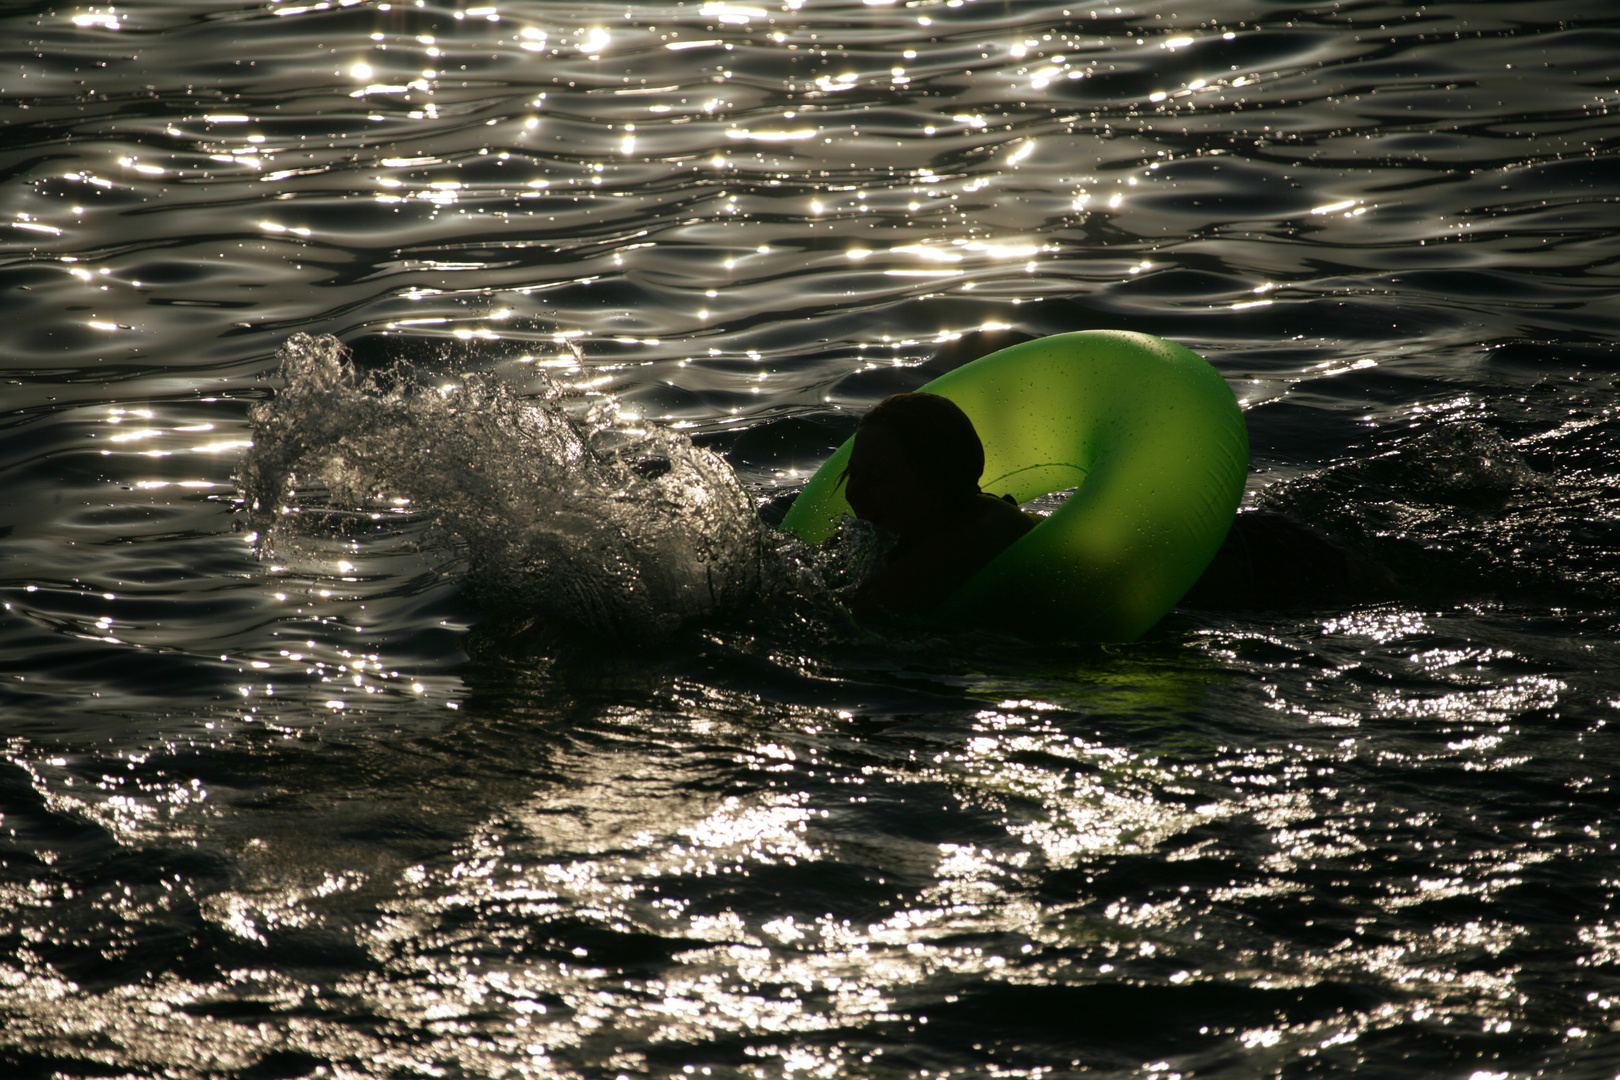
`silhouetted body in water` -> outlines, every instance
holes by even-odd
[[[1238,514],[1225,540],[1197,582],[1180,602],[1180,606],[1204,609],[1259,609],[1285,607],[1351,597],[1367,597],[1390,593],[1395,587],[1393,576],[1326,535],[1286,514],[1267,510],[1254,510]]]
[[[924,612],[942,601],[1003,550],[1034,527],[1039,519],[1021,512],[1013,501],[981,492],[978,483],[984,467],[983,446],[969,418],[954,403],[938,395],[918,392],[893,395],[876,406],[861,420],[843,479],[847,499],[855,514],[898,538],[884,566],[857,587],[847,606],[860,619],[882,614],[906,615]]]
[[[983,446],[970,420],[953,402],[936,394],[918,392],[893,395],[876,405],[860,422],[844,477],[846,498],[857,516],[897,537],[884,565],[856,588],[846,605],[858,619],[923,614],[941,602],[1042,519],[1019,510],[1009,495],[999,498],[978,489],[984,465]],[[1286,515],[1266,510],[1241,513],[1208,567],[1182,601],[1183,606],[1211,609],[1279,607],[1316,601],[1388,585],[1388,576],[1328,537]]]

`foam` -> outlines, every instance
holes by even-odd
[[[335,337],[298,334],[281,349],[279,373],[285,388],[251,411],[255,442],[240,466],[238,481],[266,545],[297,531],[308,507],[347,510],[392,509],[401,498],[432,524],[431,534],[465,560],[468,590],[486,609],[523,613],[617,640],[659,637],[692,620],[743,611],[758,603],[767,586],[765,566],[779,561],[777,542],[757,518],[753,501],[724,461],[676,432],[624,423],[612,408],[584,412],[553,384],[538,394],[522,394],[496,373],[474,372],[430,382],[402,363],[373,374],[358,372]]]

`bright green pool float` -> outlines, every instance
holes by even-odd
[[[927,616],[932,621],[997,629],[1028,637],[1107,642],[1133,641],[1158,621],[1193,585],[1227,535],[1243,492],[1248,465],[1248,439],[1243,416],[1227,383],[1212,366],[1186,348],[1147,334],[1103,330],[1066,333],[1022,343],[978,359],[921,387],[955,401],[973,422],[985,447],[983,490],[1024,502],[1045,494],[1076,488],[1059,509],[991,562]],[[782,523],[810,544],[826,539],[850,510],[839,481],[854,439],[840,447],[808,482]]]

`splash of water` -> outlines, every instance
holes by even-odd
[[[777,542],[759,521],[752,500],[726,463],[676,432],[626,425],[605,408],[581,415],[567,408],[567,394],[550,384],[538,395],[521,394],[495,373],[468,373],[446,386],[428,385],[402,364],[378,373],[358,373],[336,338],[298,334],[280,351],[282,390],[251,412],[255,443],[241,464],[238,479],[256,526],[269,543],[288,534],[307,506],[363,511],[404,501],[432,522],[433,533],[467,561],[469,592],[487,609],[528,616],[622,641],[660,637],[691,621],[757,606],[767,585],[766,565],[779,562]]]

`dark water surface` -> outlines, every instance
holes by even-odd
[[[1620,1076],[1620,860],[1616,856],[1620,507],[1616,386],[1620,17],[1606,2],[1096,4],[778,0],[732,3],[150,2],[81,6],[23,1],[0,8],[0,595],[0,1073],[22,1077],[1449,1077]],[[733,466],[750,503],[781,505],[874,401],[1004,337],[1103,327],[1157,332],[1209,357],[1244,401],[1255,451],[1249,503],[1304,517],[1380,571],[1305,593],[1287,555],[1259,558],[1248,607],[1176,611],[1142,643],[1092,649],[910,634],[864,639],[777,576],[672,624],[649,606],[607,612],[657,630],[615,645],[580,636],[616,574],[655,583],[736,548],[712,456],[655,439],[674,428]],[[511,477],[537,475],[523,404],[546,399],[592,439],[641,448],[619,499],[579,503],[580,544],[541,560],[502,540],[550,505]],[[359,437],[397,373],[277,399],[279,355],[295,333],[336,335],[365,376],[409,360],[420,394]],[[250,514],[250,408],[293,422],[332,473]],[[453,464],[400,496],[346,509],[333,493],[379,494],[420,447]],[[520,636],[500,601],[540,593],[555,610]],[[658,532],[660,505],[693,524]]]

